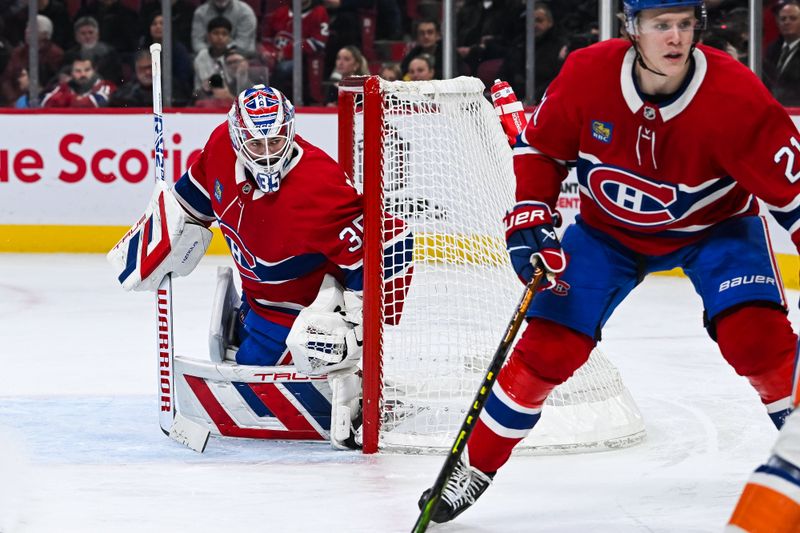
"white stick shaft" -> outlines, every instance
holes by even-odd
[[[161,44],[155,43],[150,46],[152,69],[153,113],[155,138],[154,147],[155,158],[154,163],[156,180],[166,180],[164,168],[164,145],[163,130],[161,72]]]
[[[167,275],[161,282],[156,293],[157,325],[157,351],[159,424],[164,434],[170,434],[176,411],[174,388],[174,355],[172,317],[172,290],[171,275]],[[152,72],[154,133],[154,171],[156,180],[165,180],[164,161],[164,139],[162,109],[161,78],[161,45],[157,43],[150,46],[152,66]]]

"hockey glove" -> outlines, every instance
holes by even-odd
[[[566,268],[567,260],[554,229],[554,225],[558,225],[559,214],[554,215],[546,204],[532,201],[517,203],[512,210],[508,212],[504,219],[506,230],[507,247],[513,267],[522,282],[527,283],[531,280],[537,263],[545,270],[547,282],[540,285],[539,290],[546,290],[555,287],[558,275]]]
[[[318,376],[355,367],[361,360],[363,341],[363,332],[360,297],[349,291],[345,292],[342,287],[330,274],[326,274],[319,292],[314,302],[300,312],[291,329],[286,341],[295,365],[300,372],[310,376]]]
[[[156,184],[152,198],[144,214],[107,255],[107,260],[111,263],[120,282],[125,290],[144,291],[156,291],[164,275],[185,276],[192,272],[208,249],[212,236],[212,232],[189,217],[164,181],[159,179]]]

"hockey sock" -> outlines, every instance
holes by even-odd
[[[790,411],[790,401],[795,351],[797,339],[786,316],[781,310],[758,306],[745,306],[716,319],[717,342],[724,357],[733,367],[738,374],[746,377],[759,394],[773,422],[779,430]]]
[[[508,460],[514,446],[528,435],[540,418],[542,405],[553,388],[568,379],[587,359],[595,343],[592,339],[563,326],[545,320],[533,320],[516,346],[508,364],[502,369],[476,425],[469,442],[470,464],[485,473],[494,473]],[[554,376],[545,379],[544,375]]]

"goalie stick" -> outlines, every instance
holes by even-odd
[[[476,422],[484,407],[497,375],[503,365],[536,291],[544,275],[544,271],[541,267],[537,266],[533,277],[527,285],[510,321],[503,337],[489,365],[488,369],[462,424],[455,440],[433,486],[413,528],[411,533],[421,533],[425,532],[440,501],[442,492],[460,459]]]
[[[180,415],[177,411],[174,383],[174,356],[172,314],[172,277],[168,273],[160,283],[156,292],[157,330],[157,350],[159,422],[162,431],[171,438],[201,453],[205,450],[210,434],[209,430],[200,424]],[[154,169],[156,181],[166,181],[164,165],[164,148],[161,77],[161,45],[156,43],[150,46],[152,70],[153,112],[154,126]]]

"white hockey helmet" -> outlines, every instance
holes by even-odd
[[[260,190],[267,194],[279,191],[281,181],[290,162],[293,149],[295,109],[287,97],[279,90],[263,85],[256,85],[241,92],[232,106],[228,116],[228,125],[233,147],[239,161],[252,176]]]

